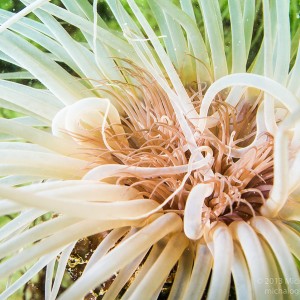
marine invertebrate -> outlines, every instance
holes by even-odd
[[[45,299],[56,299],[66,265],[76,281],[60,298],[73,299],[83,297],[99,285],[104,299],[140,299],[141,295],[146,299],[157,298],[167,278],[171,278],[172,286],[167,290],[170,299],[200,299],[204,294],[210,299],[228,298],[231,283],[238,298],[268,298],[276,291],[286,291],[292,298],[299,293],[299,275],[297,269],[299,258],[299,167],[299,89],[297,83],[300,71],[298,45],[299,31],[290,42],[289,2],[264,0],[262,4],[264,32],[261,47],[254,59],[249,58],[256,10],[261,5],[255,1],[228,1],[232,38],[231,51],[226,53],[220,2],[200,0],[197,8],[189,1],[181,1],[180,6],[168,1],[148,1],[161,33],[154,32],[138,5],[132,0],[127,1],[132,17],[118,1],[108,0],[108,4],[122,30],[123,37],[109,30],[94,6],[83,0],[63,0],[64,8],[42,1],[24,1],[28,11],[38,7],[34,12],[41,22],[1,10],[0,45],[1,58],[26,70],[1,75],[6,79],[23,78],[38,80],[43,86],[42,90],[7,80],[1,80],[1,105],[28,116],[14,119],[0,119],[0,130],[14,140],[16,136],[22,140],[1,143],[1,215],[22,212],[1,229],[0,257],[7,258],[0,264],[0,276],[6,277],[30,263],[35,263],[2,293],[2,297],[8,297],[46,265]],[[81,31],[84,41],[76,42],[66,31],[58,20],[66,21]],[[47,221],[32,225],[33,221],[50,212]],[[196,23],[200,12],[206,39]],[[74,266],[85,263],[85,269]]]

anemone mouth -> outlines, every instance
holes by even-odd
[[[199,150],[203,153],[207,164],[193,167],[191,163],[191,153],[188,146],[188,140],[182,131],[171,103],[168,96],[149,73],[133,65],[131,69],[123,69],[124,73],[128,72],[136,80],[137,84],[130,84],[122,82],[110,82],[110,91],[106,90],[123,111],[119,124],[112,123],[108,124],[99,136],[99,129],[89,129],[94,138],[80,141],[93,143],[95,147],[91,155],[95,158],[93,162],[103,164],[103,158],[107,163],[124,167],[102,177],[103,180],[116,184],[135,188],[141,197],[154,200],[161,204],[165,203],[163,208],[164,212],[173,211],[184,217],[185,209],[188,197],[193,188],[199,184],[214,184],[213,192],[204,200],[202,208],[202,223],[217,221],[222,221],[228,224],[235,220],[249,220],[252,216],[260,214],[259,209],[269,196],[273,183],[273,136],[266,132],[257,132],[256,116],[261,102],[261,93],[253,91],[250,100],[246,94],[235,108],[224,102],[224,94],[219,93],[212,102],[209,113],[211,126],[202,132],[188,119],[189,125]],[[191,87],[186,87],[195,110],[199,112],[205,90],[198,91]],[[243,150],[241,155],[234,155],[235,149]],[[211,168],[210,176],[206,176],[206,168]]]

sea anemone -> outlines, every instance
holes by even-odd
[[[299,263],[300,257],[300,152],[300,90],[299,86],[300,66],[299,30],[289,16],[291,11],[295,12],[296,1],[278,0],[238,0],[160,1],[108,0],[100,5],[102,9],[110,9],[120,28],[110,29],[111,22],[97,13],[97,1],[77,0],[62,0],[60,5],[43,0],[21,0],[25,7],[16,14],[0,9],[0,58],[9,64],[11,72],[1,73],[0,88],[0,104],[4,108],[17,113],[14,118],[1,118],[0,171],[0,211],[3,225],[0,231],[0,276],[7,284],[0,297],[5,300],[43,271],[44,299],[175,299],[276,299],[297,299],[300,293]],[[61,288],[67,274],[75,282]]]

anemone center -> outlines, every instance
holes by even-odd
[[[170,196],[170,200],[164,207],[165,211],[174,211],[183,216],[188,196],[194,186],[200,183],[214,183],[214,190],[210,196],[205,199],[203,206],[203,220],[220,220],[228,223],[240,219],[247,220],[259,212],[260,207],[268,197],[273,183],[273,138],[268,133],[257,134],[256,117],[260,101],[260,96],[258,92],[249,99],[245,97],[241,99],[237,107],[232,107],[225,102],[222,95],[218,95],[212,103],[209,114],[212,121],[202,134],[188,118],[187,120],[199,149],[206,149],[203,159],[206,159],[206,168],[210,169],[212,176],[206,177],[203,167],[190,170],[187,178],[187,170],[191,165],[191,153],[188,146],[188,142],[180,127],[171,104],[166,94],[149,74],[133,74],[139,84],[122,87],[111,93],[114,98],[124,110],[121,123],[123,135],[115,132],[115,123],[105,129],[106,140],[113,148],[103,150],[103,155],[109,153],[113,163],[143,169],[151,168],[156,170],[151,174],[140,172],[136,174],[120,174],[116,176],[115,183],[133,187],[139,191],[141,196],[162,203]],[[197,112],[201,106],[202,94],[188,87],[187,91]]]

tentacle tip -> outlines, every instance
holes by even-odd
[[[271,200],[273,199],[268,199],[267,203],[260,208],[260,212],[262,216],[269,218],[272,218],[276,216],[278,212],[278,209],[276,204],[271,202],[275,202]]]
[[[199,230],[199,228],[197,229],[188,228],[187,226],[184,226],[184,232],[187,238],[193,241],[196,241],[200,239],[203,235],[203,229]]]

